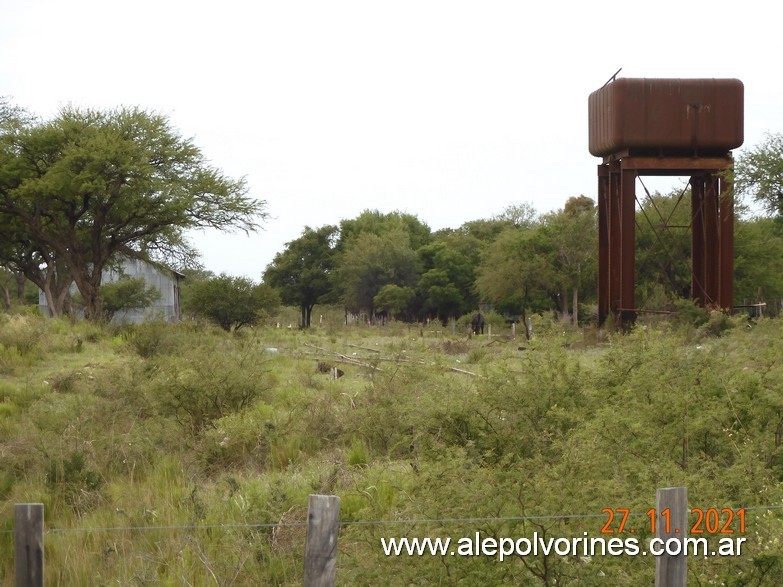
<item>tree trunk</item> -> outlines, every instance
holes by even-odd
[[[74,281],[70,268],[61,258],[56,258],[42,251],[40,260],[31,258],[21,268],[25,277],[43,291],[50,315],[57,317],[70,312],[70,289]]]
[[[525,330],[525,334],[526,340],[528,340],[529,341],[531,337],[528,324],[526,312],[525,308],[523,305],[522,312],[522,321],[524,325]]]
[[[578,327],[578,287],[574,285],[573,289],[573,293],[572,306],[573,307],[572,318],[574,327]]]
[[[52,284],[50,280],[47,280],[42,288],[47,304],[50,316],[55,317],[59,317],[61,314],[60,308],[57,302],[57,300],[52,291]]]
[[[85,310],[85,318],[92,322],[99,322],[102,317],[102,304],[97,291],[91,293],[88,299],[86,299]]]
[[[17,271],[15,275],[16,279],[16,297],[19,303],[24,305],[25,299],[25,287],[27,279],[22,271]]]
[[[10,290],[7,286],[2,286],[3,294],[3,303],[5,310],[9,310],[11,306],[11,299]]]
[[[44,293],[48,309],[51,316],[58,317],[63,315],[63,308],[66,298],[68,298],[69,290],[72,282],[66,270],[62,275],[58,273],[56,268],[50,264],[48,264],[39,280],[31,279]],[[30,279],[33,276],[27,275]]]
[[[99,273],[96,275],[85,276],[76,272],[75,279],[77,287],[83,299],[85,318],[92,322],[99,322],[102,318],[102,305],[99,293],[101,277]]]

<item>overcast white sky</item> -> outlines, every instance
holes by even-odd
[[[583,194],[596,199],[596,163],[587,148],[587,98],[622,66],[620,77],[737,77],[745,83],[745,147],[757,145],[767,132],[783,132],[783,82],[780,71],[782,5],[758,1],[552,2],[364,1],[137,0],[0,0],[0,94],[46,118],[66,104],[97,108],[136,106],[166,114],[184,136],[192,137],[212,163],[233,177],[246,176],[252,195],[267,202],[271,216],[264,231],[254,236],[197,234],[194,239],[207,269],[259,278],[267,263],[307,226],[316,227],[357,216],[366,208],[414,213],[434,230],[497,214],[510,204],[527,201],[543,212],[562,207],[568,197]]]

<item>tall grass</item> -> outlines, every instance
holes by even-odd
[[[596,513],[609,506],[649,510],[657,487],[667,484],[688,485],[694,504],[726,506],[776,504],[783,500],[782,383],[783,324],[765,319],[741,328],[712,317],[699,330],[651,327],[623,337],[602,334],[591,347],[582,334],[535,320],[533,340],[522,348],[505,333],[490,345],[485,337],[427,335],[403,325],[316,328],[309,332],[264,326],[235,336],[202,324],[151,324],[120,328],[47,320],[33,316],[0,318],[0,345],[15,358],[0,380],[0,529],[11,529],[12,504],[40,500],[46,507],[47,583],[67,585],[300,585],[308,493],[337,494],[342,500],[337,582],[355,584],[629,584],[648,582],[650,568],[644,561],[612,557],[586,562],[556,557],[498,562],[490,558],[386,559],[379,548],[381,536],[530,535],[536,529],[556,537],[600,531],[585,522],[507,522],[500,518],[535,514]],[[773,545],[782,538],[777,517],[753,516],[752,548],[740,559],[689,561],[690,572],[702,583],[739,577],[760,585],[783,573],[783,557]],[[0,534],[0,585],[11,584],[12,544]],[[345,376],[335,380],[317,369],[317,360],[340,361]],[[482,517],[481,523],[420,522]]]

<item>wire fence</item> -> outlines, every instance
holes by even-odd
[[[373,520],[339,521],[339,527],[360,526],[428,525],[437,524],[463,524],[484,523],[559,521],[602,518],[606,519],[606,513],[596,513],[592,514],[564,514],[494,517],[440,518]],[[308,521],[293,522],[235,524],[202,524],[131,526],[81,527],[47,527],[45,534],[89,532],[114,532],[129,531],[133,532],[154,531],[195,531],[199,530],[270,529],[292,527],[307,527]],[[765,505],[761,506],[738,507],[734,509],[749,511],[768,511],[783,510],[783,505]],[[630,512],[628,517],[647,517],[648,513],[638,512]],[[15,530],[0,530],[0,534],[12,535]]]

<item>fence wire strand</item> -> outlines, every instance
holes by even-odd
[[[410,525],[435,524],[459,524],[485,522],[557,521],[598,518],[607,518],[605,513],[595,514],[532,515],[528,516],[454,518],[409,519],[387,520],[349,521],[339,521],[339,527],[358,526],[385,526],[405,524]],[[115,527],[99,527],[47,528],[44,533],[109,532],[132,531],[138,532],[145,531],[212,530],[247,529],[270,529],[288,527],[307,527],[307,522],[260,523],[256,524],[170,525]],[[753,506],[738,508],[746,511],[777,510],[783,509],[783,505],[770,505],[768,506]],[[647,513],[633,512],[628,517],[636,517],[647,516]],[[0,530],[0,535],[8,535],[13,534],[15,530]]]

